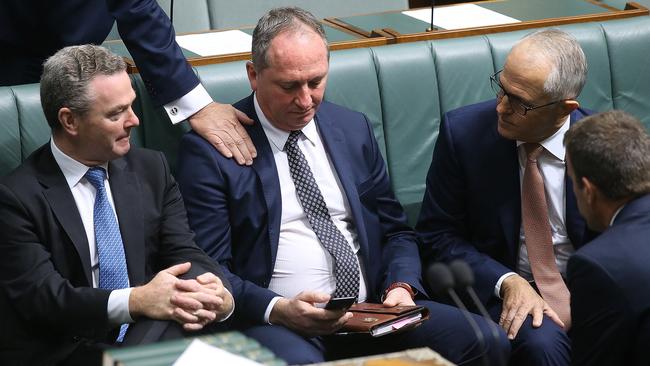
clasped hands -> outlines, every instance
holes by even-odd
[[[330,300],[330,295],[321,292],[311,291],[304,291],[292,298],[282,298],[277,301],[271,312],[269,320],[272,324],[282,325],[304,336],[309,337],[331,334],[342,328],[345,324],[354,315],[350,312],[345,310],[328,310],[315,305],[319,303],[325,303]],[[385,307],[415,305],[409,293],[404,288],[395,288],[388,293],[383,303]]]
[[[186,331],[197,331],[214,321],[220,321],[230,314],[233,308],[234,304],[232,295],[227,291],[218,277],[212,273],[207,272],[193,279],[180,279],[179,276],[188,272],[192,264],[188,262],[172,266],[160,272],[147,284],[133,288],[129,300],[129,308],[132,318],[143,316],[160,320],[173,320],[181,324]]]

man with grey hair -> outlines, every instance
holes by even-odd
[[[327,45],[322,26],[309,12],[296,8],[273,9],[259,20],[253,34],[253,61],[246,65],[253,94],[237,103],[236,107],[253,117],[256,122],[247,129],[260,153],[251,168],[240,166],[214,152],[209,143],[194,133],[186,134],[181,143],[179,183],[186,202],[191,226],[196,232],[198,244],[225,268],[237,301],[234,326],[256,339],[290,364],[309,364],[327,359],[394,351],[417,347],[431,347],[455,363],[477,364],[484,358],[494,364],[510,350],[504,331],[495,339],[489,336],[484,343],[478,340],[458,309],[431,301],[424,292],[416,237],[391,189],[386,169],[370,123],[364,115],[323,100],[329,69]],[[420,305],[430,309],[431,318],[416,328],[380,337],[334,335],[352,316],[345,305],[322,308],[324,304],[336,297],[381,304],[386,307]],[[483,332],[489,334],[488,324],[483,318],[473,315]]]
[[[459,108],[444,114],[427,179],[425,197],[416,230],[422,239],[424,261],[449,261],[460,258],[468,262],[477,276],[476,286],[479,297],[512,340],[513,351],[511,363],[521,365],[564,365],[569,363],[570,345],[566,332],[570,325],[569,293],[563,279],[568,258],[585,240],[586,231],[584,221],[579,215],[566,173],[562,139],[569,126],[587,114],[576,100],[585,82],[587,71],[585,56],[579,44],[571,35],[556,29],[546,29],[529,34],[514,45],[507,57],[504,67],[489,78],[498,99]]]
[[[647,290],[650,280],[650,246],[647,241],[650,236],[650,138],[645,129],[636,118],[622,111],[611,111],[588,117],[570,128],[564,137],[567,154],[567,173],[571,178],[578,207],[590,228],[603,234],[582,247],[569,259],[567,270],[568,285],[571,292],[571,308],[573,325],[569,333],[572,341],[572,364],[577,365],[650,365],[650,358],[647,348],[650,343],[650,294]]]
[[[21,166],[0,181],[0,321],[0,365],[91,365],[100,363],[102,349],[120,344],[138,344],[182,336],[189,331],[206,330],[231,315],[234,302],[222,271],[194,242],[180,194],[162,153],[130,147],[130,130],[140,122],[132,110],[135,94],[121,58],[98,46],[84,45],[64,48],[47,60],[41,80],[42,106],[52,131],[52,139],[29,156]]]

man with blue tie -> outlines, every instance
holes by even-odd
[[[567,365],[570,361],[570,342],[566,332],[570,325],[569,293],[564,280],[566,264],[570,255],[585,242],[587,232],[585,224],[577,209],[570,181],[566,174],[564,150],[562,138],[568,127],[589,113],[581,108],[577,99],[586,80],[587,70],[586,58],[577,40],[569,34],[557,29],[547,29],[531,33],[515,44],[508,55],[503,69],[489,77],[497,99],[466,106],[446,113],[443,118],[426,181],[426,189],[422,208],[416,229],[421,238],[425,263],[429,261],[451,261],[460,257],[471,266],[476,276],[476,289],[479,297],[506,332],[513,345],[511,365]]]
[[[47,60],[41,82],[41,103],[52,132],[51,140],[33,153],[24,163],[0,182],[0,324],[0,363],[4,365],[99,364],[102,349],[120,344],[136,344],[183,336],[186,332],[208,330],[231,315],[234,304],[229,284],[220,268],[196,246],[189,228],[181,196],[162,153],[130,147],[130,132],[139,122],[131,107],[135,98],[124,60],[96,45],[65,47]]]
[[[567,153],[567,171],[572,180],[578,206],[589,227],[601,233],[598,237],[580,248],[569,260],[567,269],[568,285],[571,292],[571,307],[573,326],[569,333],[572,341],[572,365],[650,365],[650,357],[647,349],[650,344],[650,293],[647,289],[650,284],[650,247],[647,242],[650,235],[650,138],[644,126],[634,117],[622,111],[610,111],[586,118],[571,128],[564,137]]]
[[[258,150],[258,157],[251,167],[240,166],[214,152],[209,143],[193,132],[182,139],[178,178],[198,244],[216,261],[224,266],[236,300],[234,326],[256,339],[290,364],[306,364],[337,357],[387,352],[422,346],[431,347],[453,362],[479,363],[484,355],[491,360],[507,354],[509,347],[504,333],[499,340],[488,339],[483,348],[457,308],[429,301],[421,284],[421,267],[415,234],[407,225],[404,212],[392,193],[385,166],[369,122],[363,114],[323,101],[329,68],[327,44],[322,26],[310,13],[297,8],[273,9],[260,19],[253,33],[252,60],[246,66],[253,94],[237,103],[237,107],[256,121],[247,130]],[[361,338],[331,335],[349,320],[351,313],[341,310],[328,310],[316,305],[328,302],[331,297],[354,297],[360,302],[382,303],[388,307],[419,304],[430,308],[431,318],[415,329],[378,338]],[[484,319],[474,316],[486,335],[490,329]]]

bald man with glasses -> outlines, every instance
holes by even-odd
[[[512,365],[567,365],[570,361],[570,343],[566,333],[570,326],[569,294],[564,279],[568,257],[591,235],[578,211],[570,179],[566,176],[565,155],[562,139],[570,125],[587,115],[576,100],[585,82],[587,71],[585,55],[575,39],[562,31],[551,29],[528,34],[510,50],[503,69],[489,77],[497,99],[468,106],[446,113],[442,122],[427,180],[427,187],[417,229],[422,240],[424,262],[449,261],[460,258],[468,262],[476,274],[476,291],[496,322],[503,327],[512,343]]]

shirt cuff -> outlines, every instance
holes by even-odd
[[[270,325],[272,325],[272,323],[270,321],[270,315],[272,310],[274,306],[282,297],[278,296],[276,297],[274,297],[269,303],[264,314],[264,321]]]
[[[229,314],[225,317],[220,320],[216,321],[219,323],[223,322],[230,318],[233,313],[234,313],[235,309],[235,305],[234,298],[228,289],[224,288],[224,290],[230,294],[233,299],[233,306]]]
[[[500,293],[501,287],[502,284],[505,279],[513,275],[517,275],[516,274],[515,272],[508,272],[500,277],[495,286],[495,296],[500,299],[501,299]]]
[[[176,124],[187,119],[209,104],[213,101],[205,88],[199,83],[197,86],[184,96],[178,99],[164,105],[164,108],[173,124]]]
[[[132,323],[133,321],[129,311],[129,299],[132,288],[127,288],[123,289],[119,289],[111,291],[107,305],[107,310],[109,323],[113,325],[118,325],[126,323]]]

